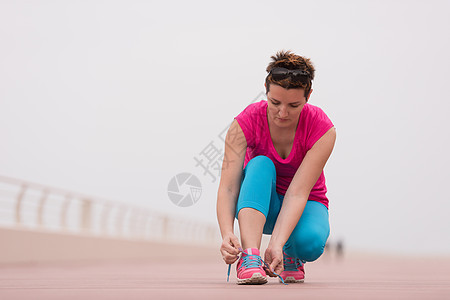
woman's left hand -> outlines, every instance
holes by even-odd
[[[266,267],[267,274],[271,277],[276,277],[275,273],[279,275],[283,270],[283,255],[282,246],[271,246],[270,243],[267,249],[266,248],[264,259],[266,263],[270,266],[270,271],[269,269],[268,271]]]

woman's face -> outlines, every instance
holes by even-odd
[[[296,128],[299,118],[300,113],[306,103],[306,100],[303,88],[287,89],[275,84],[271,84],[269,92],[267,93],[268,107],[268,119],[271,124],[283,128]]]

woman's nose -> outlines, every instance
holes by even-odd
[[[282,107],[281,107],[279,111],[279,114],[280,118],[284,118],[288,116],[287,109]]]

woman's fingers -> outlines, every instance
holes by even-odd
[[[238,252],[236,253],[239,254],[240,250],[241,248],[242,250],[242,247],[240,243],[238,238],[236,236],[232,236],[234,237],[231,237],[231,242],[234,247],[234,250],[235,248]]]
[[[223,256],[223,258],[226,264],[232,264],[240,257],[236,256],[226,255],[228,256]]]
[[[238,256],[240,252],[239,248],[241,247],[239,241],[239,239],[235,236],[231,236],[224,238],[224,239],[222,243],[220,251],[221,251],[223,259],[227,264],[231,264],[235,262],[239,257]]]
[[[264,270],[265,268],[266,274],[270,277],[277,277],[269,268],[265,267]]]
[[[279,274],[278,275],[283,271],[283,267],[282,262],[279,258],[274,258],[272,262],[269,265],[270,269],[268,273],[268,275],[272,277],[276,277],[277,275],[275,274]]]
[[[268,276],[272,277],[276,277],[275,273],[274,275],[273,273],[270,266],[272,262],[272,257],[270,253],[270,251],[266,251],[265,256],[265,262],[267,263],[267,267],[265,264],[264,268]]]
[[[227,264],[231,264],[235,262],[239,257],[237,254],[232,254],[228,252],[225,250],[221,250],[222,256],[224,260]]]
[[[282,255],[282,251],[278,251],[278,250],[270,248],[267,248],[265,254],[266,263],[268,264],[267,273],[270,277],[276,277],[275,273],[279,275],[283,270],[283,264],[282,260],[283,256]]]
[[[278,259],[280,258],[275,258],[277,259],[274,259],[274,261],[271,265],[271,267],[274,272],[275,273],[279,275],[283,270],[283,267],[282,260]]]
[[[221,250],[231,255],[237,255],[239,254],[239,250],[238,249],[233,247],[230,243],[224,242],[222,245]]]

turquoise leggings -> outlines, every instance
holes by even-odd
[[[252,208],[259,211],[265,215],[266,219],[263,231],[264,234],[271,234],[274,228],[284,197],[276,192],[276,172],[275,167],[271,159],[265,156],[257,156],[248,162],[244,170],[236,212],[236,219],[241,208]],[[300,219],[283,248],[283,250],[288,256],[298,258],[304,262],[314,261],[322,255],[328,237],[330,232],[328,210],[322,203],[309,200]]]

